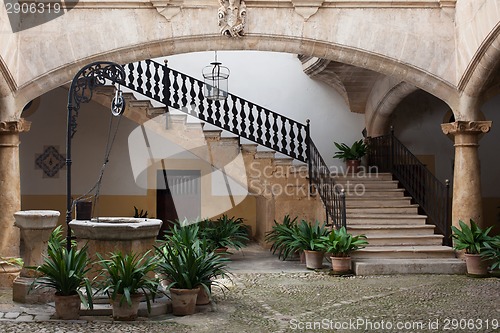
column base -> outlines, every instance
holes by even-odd
[[[30,289],[35,278],[21,277],[17,277],[13,283],[13,301],[16,302],[28,304],[43,304],[53,302],[55,293],[53,289],[50,288]]]

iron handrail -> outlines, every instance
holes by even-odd
[[[427,223],[435,225],[438,232],[444,236],[443,244],[447,245],[451,245],[451,233],[450,194],[449,181],[442,182],[432,174],[428,168],[399,140],[394,136],[394,132],[392,129],[390,134],[373,138],[368,138],[369,154],[368,152],[369,164],[377,167],[380,172],[390,172],[400,183],[420,207],[427,216]]]
[[[306,126],[292,119],[230,93],[227,94],[227,99],[221,101],[206,99],[203,93],[204,82],[151,60],[145,60],[126,65],[125,69],[127,73],[125,83],[126,87],[165,105],[171,107],[251,141],[303,162],[307,162],[306,147]]]
[[[346,211],[345,194],[343,188],[337,184],[331,174],[331,172],[313,141],[309,139],[308,142],[308,164],[310,183],[313,186],[320,196],[324,204],[326,212],[326,222],[329,226],[328,217],[330,217],[332,221],[331,225],[336,229],[347,226],[346,223]],[[309,121],[308,123],[308,130],[309,128]]]

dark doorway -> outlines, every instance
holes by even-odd
[[[200,170],[159,170],[157,174],[157,217],[163,221],[159,236],[162,236],[166,230],[170,229],[172,225],[172,221],[188,219],[193,220],[201,216],[201,201],[200,180],[201,174]]]

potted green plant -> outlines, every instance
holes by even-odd
[[[156,249],[161,259],[158,264],[158,271],[170,282],[167,288],[169,289],[172,302],[173,314],[180,316],[189,315],[195,312],[197,300],[200,290],[204,290],[209,298],[211,294],[211,286],[220,284],[212,279],[218,276],[227,276],[226,264],[228,259],[219,256],[212,251],[207,250],[205,241],[198,239],[189,244],[176,241],[170,241],[167,239],[163,246]]]
[[[73,245],[68,252],[60,226],[51,233],[48,243],[47,257],[44,258],[43,264],[37,267],[27,267],[27,268],[36,270],[39,276],[33,281],[32,287],[36,288],[47,287],[55,289],[55,308],[57,317],[61,319],[79,319],[81,303],[88,307],[93,308],[92,295],[92,282],[86,276],[91,267],[89,258],[87,252],[87,244],[79,250]],[[85,293],[80,289],[84,287]]]
[[[460,230],[454,226],[451,227],[453,232],[452,236],[454,240],[454,248],[460,251],[465,249],[465,255],[467,270],[468,274],[481,276],[488,275],[487,266],[486,262],[482,260],[481,253],[488,245],[492,238],[488,235],[492,228],[491,226],[485,230],[480,229],[475,222],[470,218],[470,227],[462,221],[459,221]]]
[[[228,248],[232,248],[238,250],[244,247],[249,240],[247,227],[244,224],[242,218],[228,217],[226,214],[214,221],[206,220],[201,223],[200,236],[205,239],[210,249],[215,251],[218,253],[227,252]]]
[[[491,238],[491,240],[485,244],[485,246],[481,252],[480,255],[485,259],[491,263],[491,271],[500,270],[500,235],[496,236]]]
[[[361,158],[366,155],[368,149],[367,145],[363,141],[363,139],[359,139],[361,140],[356,141],[350,146],[344,143],[340,143],[334,142],[334,144],[338,150],[333,157],[334,158],[342,159],[346,164],[346,173],[354,173],[358,172],[361,162]]]
[[[279,223],[275,220],[271,231],[267,232],[265,237],[265,241],[271,243],[270,252],[271,250],[274,255],[277,251],[278,258],[285,260],[290,257],[294,254],[298,252],[298,249],[292,246],[295,239],[294,234],[294,227],[297,223],[297,217],[291,219],[289,215],[285,215],[282,223]]]
[[[187,221],[176,221],[172,228],[166,234],[163,243],[174,244],[178,244],[175,246],[197,246],[200,248],[202,255],[212,252],[204,239],[200,240],[199,235],[199,225],[194,223],[190,223]],[[227,272],[224,266],[219,265],[228,261],[227,259],[218,258],[222,260],[209,260],[205,262],[199,273],[205,280],[205,283],[208,287],[209,293],[204,288],[200,288],[197,299],[196,305],[205,305],[211,302],[211,286],[219,284],[213,279],[219,276],[227,276]],[[174,252],[168,252],[175,250],[177,247],[169,247],[161,246],[156,249],[160,253],[160,258],[164,260],[171,255],[178,255]],[[167,287],[172,282],[169,277],[162,273],[158,273],[162,278],[162,286],[164,281],[165,282],[164,286]]]
[[[321,246],[325,252],[331,254],[331,258],[332,270],[336,273],[346,273],[351,271],[351,259],[350,254],[354,251],[365,247],[368,243],[365,235],[361,235],[353,236],[352,234],[348,233],[345,227],[341,227],[340,229],[334,230],[327,236],[323,237],[323,241]]]
[[[320,224],[317,220],[314,224],[304,220],[300,220],[302,221],[293,227],[293,236],[294,240],[289,244],[292,248],[303,251],[305,255],[305,261],[307,269],[318,269],[323,267],[324,252],[321,246],[323,237],[328,235],[330,232],[325,223]]]
[[[112,302],[113,319],[123,321],[136,320],[138,313],[138,309],[141,299],[145,297],[148,311],[151,312],[151,300],[153,302],[158,291],[158,279],[151,277],[157,266],[157,258],[151,255],[150,251],[148,251],[141,255],[137,253],[131,253],[123,254],[119,252],[110,253],[109,259],[105,259],[99,254],[97,254],[102,269],[99,275],[100,289],[103,293],[107,293]]]

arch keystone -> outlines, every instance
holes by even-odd
[[[291,0],[296,12],[300,15],[307,21],[311,16],[315,14],[322,5],[324,1],[322,0]]]

